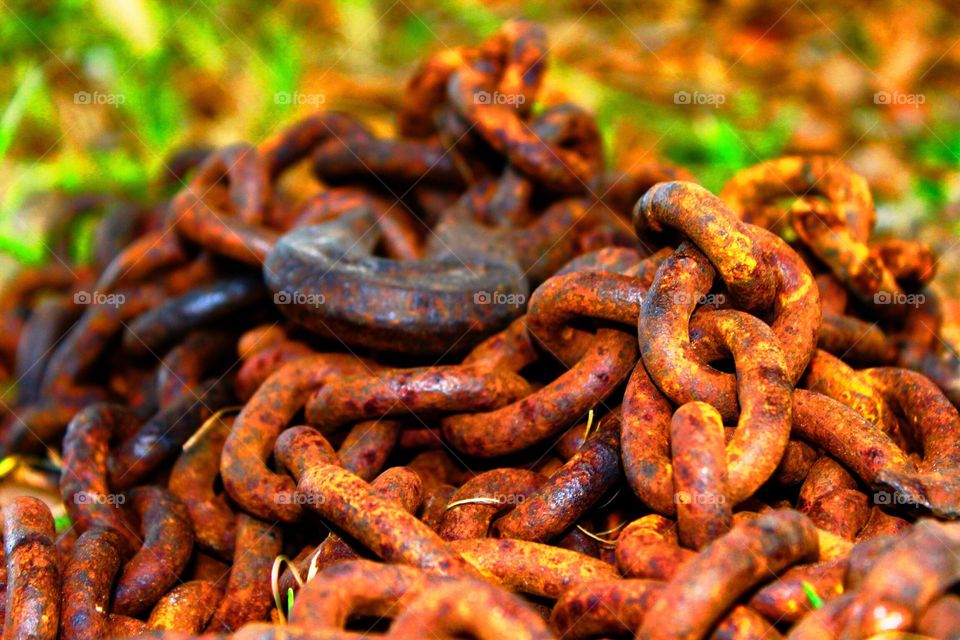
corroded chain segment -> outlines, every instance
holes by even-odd
[[[841,638],[960,637],[960,507],[959,304],[935,277],[937,257],[910,239],[873,236],[875,209],[867,181],[830,156],[784,156],[741,171],[715,196],[680,167],[622,157],[608,169],[596,117],[576,105],[541,103],[550,46],[542,27],[516,19],[476,45],[440,51],[421,64],[397,98],[396,133],[331,110],[310,115],[259,144],[189,149],[173,157],[158,187],[183,186],[167,200],[129,202],[102,195],[70,199],[55,224],[57,248],[81,215],[102,211],[89,266],[57,261],[21,272],[0,299],[0,383],[18,383],[0,407],[1,473],[61,498],[52,510],[35,498],[3,498],[2,639],[77,640],[138,636],[166,640],[353,640],[368,632],[392,640],[428,638]]]

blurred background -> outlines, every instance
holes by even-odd
[[[289,1],[139,0],[0,0],[0,281],[20,264],[47,260],[56,198],[95,191],[145,199],[171,151],[185,146],[261,140],[294,119],[316,109],[333,108],[357,113],[379,133],[388,134],[402,85],[423,55],[443,48],[479,42],[508,18],[520,15],[545,23],[551,46],[543,103],[573,100],[598,114],[611,164],[628,165],[637,156],[661,157],[686,167],[706,186],[716,191],[735,171],[786,152],[833,152],[869,179],[879,204],[880,227],[911,237],[921,236],[952,249],[960,226],[960,10],[960,4],[927,1],[856,3],[797,0],[793,3],[660,1],[648,2],[536,0],[521,3],[475,0]],[[88,244],[83,225],[70,242],[80,259]]]

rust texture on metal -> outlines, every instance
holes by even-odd
[[[937,272],[939,256],[917,241],[874,233],[876,211],[868,182],[834,156],[800,155],[771,159],[736,173],[716,196],[684,169],[655,159],[608,161],[597,119],[578,105],[543,103],[550,44],[539,24],[514,19],[474,46],[443,49],[422,63],[396,97],[396,132],[337,111],[320,111],[288,125],[262,143],[187,149],[171,158],[155,197],[141,203],[104,195],[68,198],[51,241],[60,248],[79,215],[100,215],[89,265],[60,261],[19,272],[0,298],[0,386],[13,390],[0,406],[0,468],[17,482],[60,495],[52,510],[34,497],[3,498],[2,639],[89,640],[137,636],[162,640],[355,640],[367,633],[394,640],[437,638],[850,639],[960,636],[960,367],[960,305]]]

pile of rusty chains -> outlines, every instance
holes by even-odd
[[[678,170],[654,163],[608,172],[594,120],[574,105],[536,108],[548,47],[540,27],[518,20],[479,46],[441,52],[420,66],[400,100],[397,139],[382,139],[345,114],[326,112],[304,119],[261,145],[189,151],[172,160],[169,179],[190,181],[173,199],[148,207],[113,204],[98,228],[93,268],[56,263],[21,273],[3,299],[2,361],[18,391],[0,432],[5,453],[24,458],[62,441],[59,489],[73,525],[57,538],[48,507],[34,498],[19,498],[4,507],[5,638],[94,638],[143,634],[181,638],[202,632],[254,637],[351,638],[365,621],[391,637],[574,638],[627,634],[645,638],[864,638],[886,630],[954,638],[960,629],[960,529],[943,521],[960,516],[960,425],[957,368],[940,338],[951,325],[950,302],[930,285],[935,259],[925,247],[903,240],[870,242],[875,210],[865,181],[831,157],[783,158],[743,171],[716,197]],[[111,199],[73,201],[68,220]]]

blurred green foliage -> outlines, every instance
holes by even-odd
[[[160,2],[152,0],[122,0],[98,2],[59,0],[55,2],[13,3],[0,8],[0,60],[7,60],[8,83],[0,93],[0,160],[12,173],[0,186],[0,250],[15,254],[23,262],[38,262],[44,258],[43,238],[26,232],[18,215],[31,194],[50,191],[69,193],[96,191],[118,192],[132,198],[143,197],[167,154],[183,142],[193,116],[186,86],[196,77],[219,77],[236,70],[252,87],[244,98],[256,100],[247,134],[256,137],[289,115],[290,107],[272,99],[277,92],[293,92],[298,86],[308,34],[291,22],[264,19],[270,7],[251,2],[235,6],[232,26],[202,2]],[[116,113],[106,112],[109,122],[88,122],[69,105],[81,92],[109,103]],[[246,10],[254,20],[242,23]]]
[[[20,218],[22,209],[33,193],[109,191],[140,199],[148,194],[150,182],[171,150],[206,136],[213,144],[240,137],[256,141],[298,114],[298,105],[277,101],[276,95],[301,90],[307,77],[322,86],[338,77],[365,76],[397,86],[422,56],[442,46],[477,41],[495,31],[504,18],[518,11],[509,5],[492,8],[479,0],[445,0],[425,7],[347,0],[272,3],[201,0],[39,0],[35,2],[6,0],[0,8],[0,249],[24,263],[44,260],[44,239]],[[685,110],[606,80],[603,72],[585,72],[586,59],[551,59],[550,80],[575,100],[585,96],[596,113],[610,150],[614,148],[625,123],[651,132],[659,154],[692,170],[707,187],[715,190],[735,171],[784,152],[804,114],[787,104],[771,119],[763,107],[769,96],[738,87],[723,109]],[[950,196],[937,171],[960,169],[960,130],[946,118],[907,137],[908,161],[922,167],[913,180],[913,193],[933,212],[945,206]],[[556,31],[607,27],[631,31],[638,26],[615,15],[590,16],[590,28],[576,16],[583,7],[539,0],[523,3],[523,15],[557,24]],[[879,49],[858,18],[842,15],[834,28],[852,57],[871,66],[878,60]],[[78,91],[116,103],[96,110],[76,109]],[[73,246],[86,246],[80,237]]]

